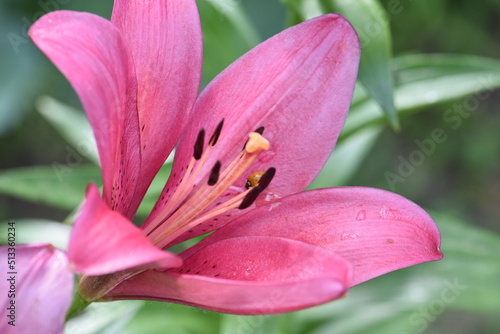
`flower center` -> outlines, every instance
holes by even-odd
[[[217,142],[221,132],[223,124],[223,119],[213,133],[205,150],[205,129],[200,131],[195,142],[193,155],[182,180],[170,199],[157,215],[147,226],[144,231],[150,240],[159,247],[163,248],[180,235],[206,220],[210,219],[232,209],[245,209],[252,205],[262,191],[268,186],[275,174],[275,168],[271,167],[265,172],[253,173],[249,178],[250,186],[243,192],[209,210],[205,210],[220,197],[250,166],[258,157],[260,153],[269,149],[271,145],[263,136],[264,127],[259,128],[254,132],[249,133],[248,138],[240,154],[227,166],[221,171],[222,166],[219,160],[212,167],[207,181],[198,185],[194,184],[209,155],[212,148]]]

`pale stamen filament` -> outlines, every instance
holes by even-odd
[[[147,234],[154,244],[159,244],[162,240],[167,239],[172,240],[171,237],[175,232],[192,221],[227,190],[255,160],[262,151],[269,149],[269,142],[258,133],[250,133],[248,141],[243,152],[226,168],[215,185],[211,186],[205,183],[189,198],[181,206],[187,210],[177,210],[170,216],[161,221],[159,225],[165,226],[162,228],[158,228]]]
[[[194,164],[198,161],[192,158],[186,172],[186,177],[183,178],[177,189],[163,209],[158,213],[158,214],[153,221],[149,224],[145,230],[146,234],[155,229],[164,219],[164,217],[167,217],[169,213],[175,210],[182,202],[192,190],[192,187],[204,163],[208,156],[208,152],[210,151],[210,146],[205,152],[194,168]]]
[[[185,176],[181,181],[174,193],[165,205],[150,223],[149,223],[144,230],[147,236],[160,225],[165,219],[167,217],[179,207],[192,190],[193,185],[198,175],[208,156],[211,149],[217,142],[225,120],[223,119],[217,126],[209,141],[207,149],[203,151],[205,132],[203,128],[199,133],[194,148],[194,152],[189,164],[185,172]],[[196,161],[198,163],[195,168]]]
[[[166,247],[170,242],[187,231],[201,223],[219,215],[232,209],[238,208],[238,207],[243,199],[248,193],[251,190],[246,190],[220,205],[209,211],[203,215],[191,221],[186,225],[169,235],[167,239],[163,239],[156,245],[160,248]]]

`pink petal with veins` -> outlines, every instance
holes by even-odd
[[[142,161],[141,177],[132,207],[137,207],[154,176],[162,165],[177,142],[198,94],[202,62],[202,44],[200,23],[195,1],[189,0],[129,1],[115,1],[111,20],[122,32],[129,47],[134,61],[138,87],[137,103],[140,133],[140,146]]]
[[[29,34],[35,43],[59,69],[70,82],[79,96],[93,129],[98,148],[103,176],[104,198],[112,208],[130,218],[134,215],[136,208],[129,205],[134,196],[141,165],[139,146],[139,126],[136,105],[137,86],[133,61],[126,42],[121,33],[111,22],[93,14],[68,11],[55,11],[43,16],[29,29]]]
[[[327,302],[343,296],[349,283],[350,265],[344,260],[333,253],[319,247],[293,240],[273,237],[238,237],[213,243],[184,259],[183,267],[162,272],[156,271],[147,271],[123,282],[105,296],[103,300],[128,299],[148,299],[180,303],[227,313],[244,314],[272,314],[292,311]]]
[[[353,279],[350,285],[355,285],[380,275],[402,268],[428,261],[432,261],[441,259],[439,230],[430,216],[417,205],[401,196],[387,191],[372,188],[356,187],[338,187],[304,192],[286,197],[273,203],[256,208],[220,229],[185,252],[186,256],[211,243],[230,238],[245,236],[275,236],[297,240],[323,247],[339,255],[353,265]]]
[[[103,202],[95,185],[91,184],[87,190],[87,197],[79,213],[72,230],[68,253],[69,258],[74,271],[90,276],[107,274],[135,267],[171,268],[180,266],[183,262],[178,256],[166,251],[162,251],[152,245],[140,230],[124,217],[117,212],[113,211]]]

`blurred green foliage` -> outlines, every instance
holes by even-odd
[[[364,47],[365,60],[347,124],[334,154],[312,187],[363,185],[392,190],[431,210],[442,232],[444,259],[392,273],[355,287],[344,300],[287,315],[246,317],[224,315],[166,303],[140,302],[112,303],[92,306],[83,317],[72,320],[67,329],[78,328],[80,333],[163,333],[166,329],[176,333],[416,333],[500,333],[500,322],[497,317],[500,295],[500,221],[500,167],[499,113],[500,99],[500,1],[402,0],[354,1],[320,0],[198,0],[204,35],[204,85],[239,56],[263,40],[284,29],[286,25],[335,9],[352,19],[361,36],[378,39],[379,48]],[[67,227],[60,224],[78,206],[88,181],[100,182],[95,156],[86,126],[77,97],[65,79],[29,41],[26,35],[26,28],[47,10],[68,9],[92,12],[105,17],[110,16],[113,1],[88,2],[82,0],[56,1],[4,0],[0,6],[0,221],[16,218],[25,242],[52,241],[59,246],[67,236]],[[169,172],[167,163],[147,195],[139,213],[146,215]],[[400,131],[391,130],[383,109],[396,125],[392,102],[399,118]],[[360,17],[371,17],[382,23],[380,35],[372,21],[364,22]],[[455,295],[442,294],[455,285]],[[382,7],[383,11],[362,11],[366,8]]]

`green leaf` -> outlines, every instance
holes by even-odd
[[[55,162],[50,166],[30,167],[5,170],[0,171],[0,193],[18,197],[27,200],[42,203],[64,209],[73,210],[80,204],[84,197],[85,190],[89,182],[93,182],[100,185],[101,181],[101,176],[99,167],[89,164],[75,166],[67,165],[59,162]]]
[[[490,312],[494,314],[498,313],[498,302],[500,298],[500,285],[498,284],[500,276],[500,234],[464,223],[459,219],[448,214],[438,213],[431,213],[433,217],[438,223],[442,236],[442,250],[445,257],[440,261],[429,265],[433,274],[449,281],[458,281],[462,287],[450,307],[454,309],[475,312]]]
[[[86,157],[94,163],[99,164],[97,148],[91,127],[84,113],[52,98],[47,96],[42,96],[36,100],[36,108],[40,113],[61,135],[65,139],[76,149],[77,153]]]
[[[364,160],[365,156],[369,153],[382,129],[382,125],[374,125],[376,126],[367,127],[355,133],[341,142],[338,143],[324,167],[316,178],[308,188],[312,189],[328,187],[346,186],[351,178],[358,169]]]
[[[297,18],[290,21],[290,25],[296,24],[301,22],[321,15],[326,12],[320,0],[280,0],[289,10],[290,14]]]
[[[361,57],[358,78],[369,93],[382,108],[393,128],[398,129],[399,125],[398,117],[393,99],[393,75],[391,70],[392,44],[389,23],[389,15],[377,0],[322,0],[326,8],[341,14],[349,20],[356,30],[360,39],[361,45]]]
[[[288,331],[284,330],[288,325],[284,322],[291,316],[290,314],[278,315],[263,315],[243,316],[227,314],[222,316],[220,334],[229,334],[240,333],[257,334],[280,333],[287,333]]]
[[[497,75],[500,73],[500,60],[477,56],[458,54],[410,54],[394,58],[394,67],[397,78],[397,84],[400,85],[409,82],[413,82],[422,80],[450,75],[471,73],[480,75],[491,72]],[[495,86],[486,85],[486,88]]]
[[[464,98],[457,106],[463,108],[469,103],[474,102],[480,103],[489,97],[493,90],[500,87],[500,61],[478,57],[458,55],[424,55],[420,54],[400,57],[394,60],[397,78],[395,93],[395,104],[399,114],[404,115],[410,112],[457,99]],[[360,129],[371,124],[382,123],[384,119],[382,109],[372,100],[359,95],[353,104],[341,136],[341,140],[351,135]],[[443,119],[444,123],[450,123],[450,117],[463,117],[452,109],[448,109],[443,112]]]
[[[55,161],[51,166],[27,167],[0,171],[0,193],[9,195],[34,202],[50,205],[58,208],[72,210],[76,209],[83,199],[87,185],[91,182],[101,185],[101,173],[99,167],[91,164],[84,164],[73,167]],[[156,176],[138,210],[138,214],[145,217],[150,211],[156,202],[167,180],[171,170],[171,163],[165,163]]]
[[[145,333],[152,334],[177,333],[181,334],[202,333],[219,333],[220,314],[182,305],[159,302],[147,302],[144,307],[140,310],[135,318],[122,330],[121,334],[128,334]]]
[[[46,79],[42,73],[40,60],[33,45],[24,30],[21,29],[21,24],[26,24],[21,19],[21,13],[12,6],[3,2],[0,12],[0,31],[2,31],[2,37],[0,40],[0,71],[2,78],[0,82],[0,136],[15,129],[22,121],[31,109],[32,101],[41,85],[46,83]]]
[[[220,72],[235,60],[260,42],[260,38],[255,29],[245,15],[238,0],[203,0],[197,2],[201,18],[204,43],[204,48],[203,81],[206,83],[213,79]]]
[[[82,312],[67,322],[65,328],[65,333],[94,334],[119,334],[123,333],[124,328],[132,319],[145,303],[144,301],[130,301],[115,301],[111,303],[93,303],[90,305]],[[142,333],[148,333],[147,331]]]

